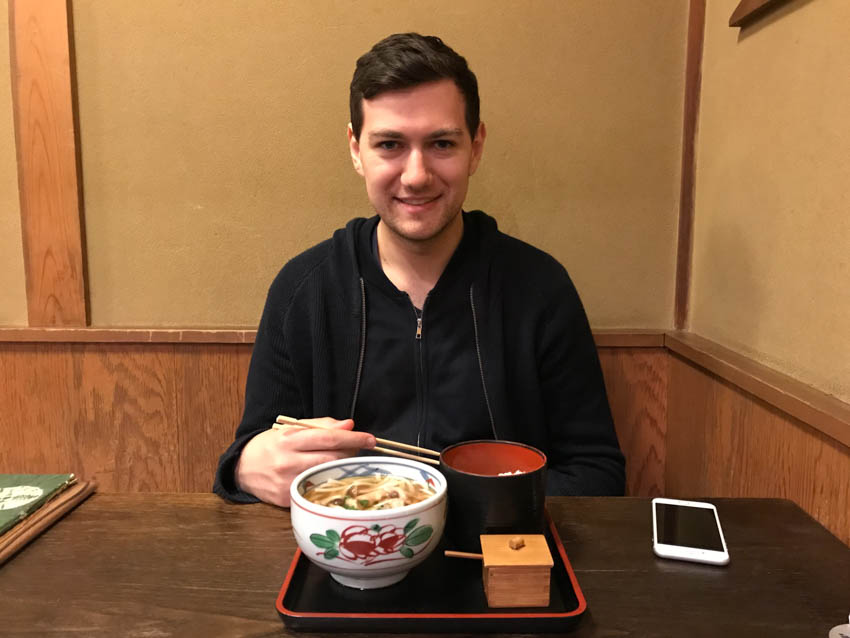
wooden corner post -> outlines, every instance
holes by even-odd
[[[34,326],[87,326],[88,318],[81,189],[75,128],[70,15],[67,0],[9,0],[9,12],[12,89],[29,325]]]
[[[685,85],[679,219],[674,310],[674,328],[681,330],[687,328],[690,290],[695,194],[696,164],[696,143],[701,82],[701,73],[705,20],[706,0],[690,0],[687,42],[687,51],[685,75]]]

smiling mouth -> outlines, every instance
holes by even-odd
[[[425,198],[406,198],[396,197],[395,199],[400,202],[407,205],[414,206],[421,206],[429,204],[435,201],[441,197],[441,195],[437,195],[437,196]]]

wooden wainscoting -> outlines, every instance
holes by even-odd
[[[6,330],[0,348],[0,473],[31,473],[73,471],[98,481],[101,491],[209,491],[218,456],[230,442],[240,418],[253,335],[223,331],[176,331],[118,330]],[[600,354],[620,440],[628,460],[627,481],[629,495],[656,495],[664,492],[664,448],[667,357],[661,332],[628,335],[603,333]],[[210,344],[204,340],[236,342]]]
[[[47,473],[69,471],[97,480],[101,491],[209,491],[215,466],[218,456],[230,442],[242,411],[244,385],[252,344],[12,343],[0,343],[0,473]]]
[[[84,477],[97,479],[102,491],[209,491],[218,456],[229,443],[241,415],[245,381],[253,340],[253,331],[0,329],[0,473],[77,472]],[[656,331],[594,332],[617,431],[627,462],[627,494],[642,496],[666,495],[691,498],[737,496],[787,497],[797,503],[844,542],[850,545],[850,406],[696,336]]]
[[[781,497],[794,501],[846,544],[850,545],[850,449],[841,443],[677,354],[670,353],[667,436],[666,496],[686,498],[717,497]]]
[[[630,347],[599,347],[599,354],[611,408],[620,444],[627,461],[626,494],[633,496],[660,496],[665,494],[665,475],[668,381],[668,354],[663,347],[634,348]]]

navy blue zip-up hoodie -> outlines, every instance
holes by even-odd
[[[465,236],[421,310],[421,324],[409,299],[386,279],[369,248],[371,233],[379,218],[353,220],[327,240],[287,262],[271,285],[256,338],[246,386],[245,410],[233,442],[220,458],[213,491],[236,503],[258,500],[235,486],[234,469],[242,449],[251,437],[271,426],[277,416],[355,418],[355,428],[437,449],[458,441],[492,437],[527,443],[543,450],[548,458],[547,493],[571,495],[623,495],[625,462],[615,434],[596,349],[581,301],[565,269],[551,256],[498,230],[494,219],[479,211],[463,213]]]

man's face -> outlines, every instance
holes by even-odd
[[[474,172],[482,154],[485,130],[481,123],[473,142],[466,126],[464,97],[453,81],[446,79],[401,90],[386,92],[363,102],[363,124],[359,141],[355,139],[350,126],[348,136],[354,168],[365,178],[368,198],[384,224],[396,235],[409,241],[424,242],[436,238],[454,222],[459,223],[458,216],[467,192],[469,178]]]

